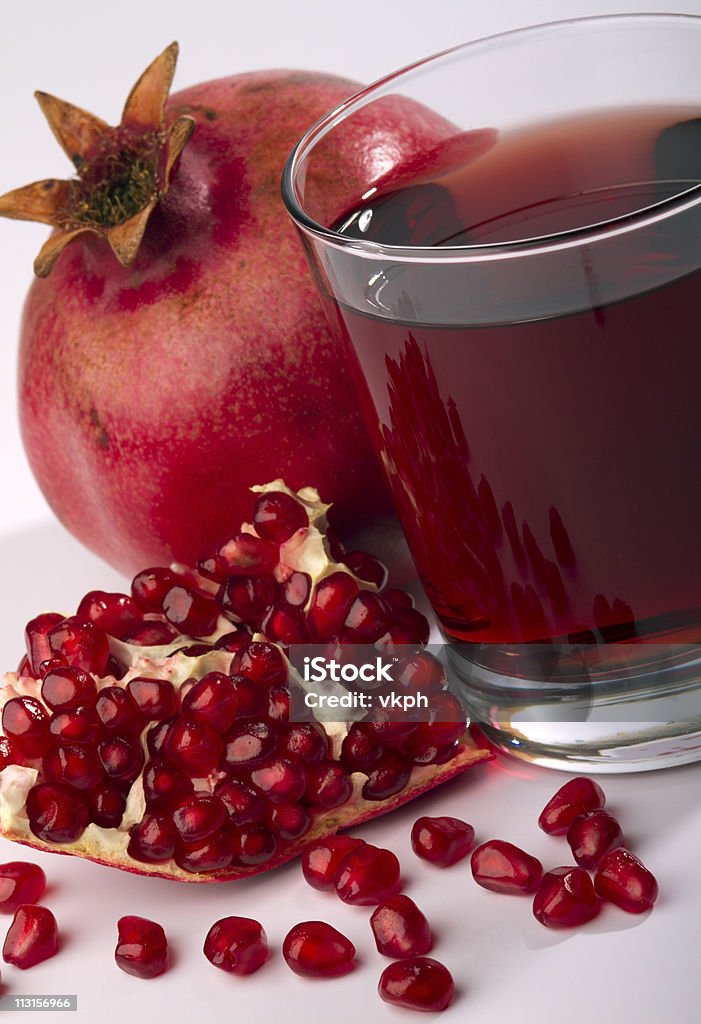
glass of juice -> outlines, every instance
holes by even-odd
[[[701,59],[701,19],[682,15],[633,15],[574,20],[535,27],[473,42],[419,62],[358,93],[315,125],[296,146],[285,169],[282,192],[306,250],[328,316],[349,357],[338,373],[350,373],[423,585],[442,629],[454,681],[461,688],[471,714],[493,742],[519,756],[555,767],[608,771],[656,768],[701,758]]]

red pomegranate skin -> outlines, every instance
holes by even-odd
[[[170,97],[166,118],[188,113],[197,126],[180,159],[170,189],[150,219],[138,255],[130,268],[121,267],[103,239],[85,234],[68,246],[47,278],[34,280],[24,310],[19,361],[20,420],[25,447],[38,483],[61,522],[87,546],[124,572],[178,560],[191,564],[247,515],[250,485],[282,476],[293,489],[312,482],[334,505],[338,530],[358,527],[391,509],[383,478],[368,441],[345,370],[343,354],[329,332],[298,238],[280,199],[280,181],[284,160],[308,125],[358,88],[354,82],[324,74],[298,71],[260,71],[200,84]],[[328,217],[340,212],[332,189],[343,181],[344,197],[362,190],[406,156],[454,131],[446,121],[411,101],[391,97],[363,113],[335,149],[328,146],[313,185],[316,195],[328,195]]]

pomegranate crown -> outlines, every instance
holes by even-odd
[[[56,229],[42,247],[34,262],[34,271],[39,278],[47,276],[64,248],[77,237],[87,233],[104,237],[122,266],[129,266],[136,256],[151,213],[169,189],[174,166],[195,127],[194,118],[183,115],[166,127],[165,107],[177,64],[178,44],[174,41],[145,70],[128,95],[119,126],[113,127],[91,113],[39,90],[35,95],[54,135],[76,169],[77,176],[68,180],[43,179],[0,196],[0,216],[47,223]]]

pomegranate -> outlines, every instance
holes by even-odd
[[[304,977],[335,977],[349,972],[353,968],[356,950],[352,943],[336,929],[327,923],[319,921],[310,921],[295,925],[288,933],[283,942],[282,952],[286,963],[295,973]]]
[[[426,954],[432,949],[433,938],[428,921],[414,901],[404,894],[398,894],[382,902],[374,911],[369,920],[378,952],[393,959],[400,959]]]
[[[267,935],[258,921],[242,917],[227,917],[216,922],[210,929],[206,937],[203,950],[206,957],[213,965],[229,973],[244,976],[255,972],[265,963],[269,955]]]
[[[93,591],[81,603],[85,621],[77,614],[67,618],[76,637],[89,625],[90,645],[63,646],[61,663],[44,658],[43,638],[64,633],[62,616],[34,618],[27,628],[27,660],[22,673],[8,673],[0,693],[5,744],[0,778],[0,831],[10,839],[49,850],[67,852],[127,870],[186,881],[222,881],[265,871],[305,851],[304,873],[313,886],[334,889],[345,902],[374,905],[398,891],[399,863],[392,853],[334,833],[396,807],[491,754],[472,745],[461,704],[446,689],[441,665],[422,645],[428,624],[421,614],[406,648],[395,651],[397,687],[422,675],[434,706],[426,723],[371,718],[342,724],[317,720],[308,708],[303,721],[293,721],[291,697],[303,684],[289,662],[287,644],[267,638],[261,626],[294,575],[305,577],[306,600],[296,608],[311,633],[318,628],[319,590],[323,586],[325,618],[321,632],[335,656],[349,651],[343,635],[356,596],[368,593],[380,603],[390,628],[397,613],[396,593],[388,604],[373,581],[363,581],[330,554],[324,505],[310,487],[298,493],[278,481],[255,490],[253,516],[229,542],[204,552],[197,569],[152,567],[137,574],[129,596]],[[197,621],[215,627],[194,637],[174,631],[155,647],[133,642],[135,634],[165,627],[173,590],[197,597]],[[258,581],[265,578],[268,606],[249,605],[245,615],[233,611],[226,595],[230,580]],[[107,649],[107,669],[95,662],[86,668],[87,654]],[[264,537],[258,537],[254,522],[263,524]],[[326,637],[331,616],[336,632]],[[382,636],[370,651],[382,650]]]
[[[533,914],[540,923],[548,927],[557,928],[575,927],[591,920],[599,913],[600,903],[591,878],[587,872],[579,867],[564,866],[553,869],[544,875],[535,894],[533,905]]]
[[[426,1012],[439,1012],[444,1010],[452,1003],[455,993],[455,988],[452,976],[444,965],[432,958],[418,956],[389,964],[384,970],[379,981],[378,990],[382,1000],[396,1006]]]
[[[0,197],[0,215],[49,223],[56,229],[39,253],[23,319],[19,371],[22,438],[36,478],[59,519],[85,544],[125,572],[177,559],[190,564],[225,535],[231,522],[245,515],[246,488],[258,479],[284,474],[296,488],[312,477],[337,504],[337,525],[344,531],[389,511],[388,493],[362,424],[337,345],[329,332],[300,244],[282,205],[279,183],[285,158],[307,126],[359,88],[353,81],[305,71],[258,71],[197,85],[167,99],[179,50],[173,43],[148,67],[130,93],[118,128],[47,93],[36,93],[41,109],[78,175],[70,181],[46,179]],[[393,95],[372,105],[336,136],[307,184],[323,197],[328,224],[353,199],[404,160],[453,134],[455,127],[416,102]],[[98,592],[87,599],[90,621],[111,632]],[[258,536],[280,542],[261,510]],[[179,626],[187,596],[178,593],[171,600]]]
[[[167,938],[161,925],[139,916],[124,916],[118,920],[118,941],[115,950],[115,962],[124,972],[139,978],[148,979],[161,975],[168,969],[169,962]]]
[[[594,883],[598,895],[629,913],[641,913],[651,909],[658,896],[658,885],[654,876],[635,855],[623,847],[619,847],[604,854],[597,866]]]
[[[471,869],[474,880],[483,888],[500,893],[513,894],[532,893],[537,889],[542,877],[542,865],[539,860],[512,844],[502,840],[491,840],[478,847],[473,853],[471,859]]]
[[[22,904],[17,909],[5,939],[2,954],[5,961],[23,970],[31,967],[55,955],[59,945],[57,924],[54,916],[48,908],[29,904]]]

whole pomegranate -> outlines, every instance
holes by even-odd
[[[296,489],[312,479],[335,504],[338,530],[356,527],[389,509],[387,493],[350,390],[342,354],[330,334],[299,244],[279,197],[282,166],[295,141],[312,122],[359,87],[354,82],[323,74],[298,71],[263,71],[207,82],[167,98],[178,54],[174,43],[147,68],[129,96],[118,128],[45,93],[36,94],[43,111],[78,175],[72,181],[40,181],[0,197],[1,215],[43,221],[57,228],[39,254],[24,313],[19,364],[21,431],[30,462],[45,496],[63,523],[89,547],[123,571],[176,560],[192,563],[246,513],[248,487],[259,480],[282,476]],[[390,96],[360,116],[317,168],[317,189],[329,194],[342,183],[346,198],[361,191],[414,152],[453,132],[447,122],[412,101]]]

